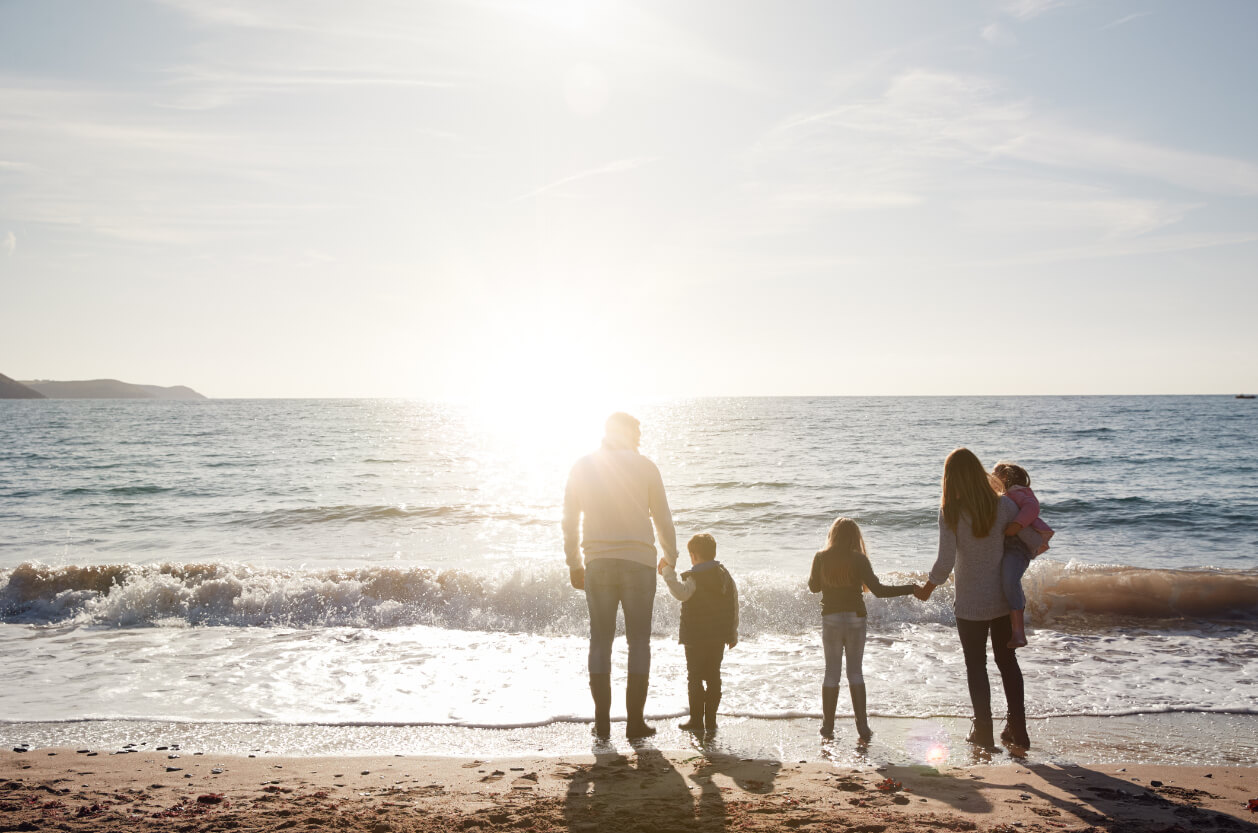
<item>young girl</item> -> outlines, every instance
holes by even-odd
[[[1055,532],[1039,518],[1039,502],[1030,488],[1030,478],[1025,469],[1013,463],[998,462],[992,472],[993,484],[999,492],[1005,494],[1018,506],[1018,515],[1004,530],[1005,541],[1001,567],[1004,591],[1011,610],[1012,637],[1008,644],[1009,649],[1027,646],[1024,621],[1025,598],[1021,585],[1022,576],[1029,567],[1029,561],[1048,549],[1048,541]]]
[[[830,527],[825,548],[815,554],[808,583],[811,593],[822,593],[823,644],[825,659],[825,675],[823,683],[823,722],[819,734],[832,739],[844,653],[847,659],[847,674],[857,730],[862,741],[867,741],[872,735],[866,714],[866,691],[862,671],[862,661],[866,632],[866,610],[863,600],[863,585],[880,598],[907,595],[918,589],[916,585],[884,586],[873,572],[858,525],[851,519],[839,518]]]

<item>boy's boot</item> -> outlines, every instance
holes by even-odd
[[[983,717],[976,716],[972,722],[972,729],[966,740],[970,743],[986,750],[992,750],[995,746],[991,716]]]
[[[828,739],[833,738],[834,721],[839,691],[839,686],[832,687],[823,685],[822,691],[823,713],[823,720],[820,731],[821,736]]]
[[[626,708],[627,714],[626,737],[631,740],[648,737],[655,734],[656,730],[645,723],[644,712],[649,684],[649,674],[629,674],[626,691]]]
[[[1007,715],[1005,727],[1000,737],[1002,743],[1006,746],[1027,750],[1031,746],[1028,735],[1025,715],[1015,715],[1011,713]]]
[[[705,693],[704,708],[704,728],[709,735],[713,733],[717,730],[717,724],[716,719],[717,711],[721,698],[721,689],[709,682],[709,690]]]
[[[678,725],[679,729],[697,734],[704,732],[704,719],[705,695],[701,688],[692,687],[688,690],[690,715],[686,721]]]
[[[871,738],[873,733],[868,724],[866,708],[866,685],[862,684],[848,684],[853,707],[857,731],[861,741],[867,741]]]
[[[595,708],[595,717],[593,733],[598,739],[607,740],[610,736],[610,720],[611,690],[610,673],[589,673],[590,689]]]
[[[1010,614],[1012,634],[1010,641],[1006,644],[1008,648],[1016,649],[1027,645],[1027,641],[1025,633],[1025,614],[1024,610],[1011,610]]]

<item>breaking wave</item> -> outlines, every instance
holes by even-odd
[[[31,563],[0,571],[0,622],[39,625],[63,624],[108,627],[178,626],[389,627],[424,625],[446,629],[571,635],[587,633],[585,598],[569,588],[567,573],[557,566],[494,573],[420,568],[377,567],[337,570],[264,569],[229,563],[73,566],[54,567]],[[1070,564],[1037,559],[1024,579],[1031,618],[1041,623],[1059,619],[1097,628],[1114,627],[1116,620],[1258,621],[1258,570],[1166,569]],[[802,633],[817,627],[819,599],[808,592],[801,577],[765,573],[739,574],[741,632],[746,636]],[[880,627],[904,623],[952,623],[952,585],[948,582],[925,605],[908,596],[883,600],[866,596],[872,624]],[[655,631],[662,636],[676,632],[678,606],[663,596],[656,606]],[[888,573],[881,577],[888,583],[921,582],[924,575]]]

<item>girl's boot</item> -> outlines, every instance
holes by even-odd
[[[868,724],[866,705],[866,685],[862,684],[849,684],[849,689],[854,711],[856,728],[861,741],[867,741],[871,738],[873,733]]]
[[[823,710],[823,720],[820,731],[821,736],[827,739],[833,738],[834,722],[839,690],[838,686],[823,686],[822,692]]]

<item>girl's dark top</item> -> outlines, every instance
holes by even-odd
[[[811,593],[822,592],[822,615],[843,612],[854,612],[863,617],[867,612],[863,599],[862,584],[876,596],[882,598],[907,595],[913,592],[915,584],[887,586],[882,584],[874,573],[868,557],[859,553],[831,556],[818,552],[814,558],[808,583]],[[822,559],[827,557],[850,559],[852,584],[836,586],[823,586]]]

